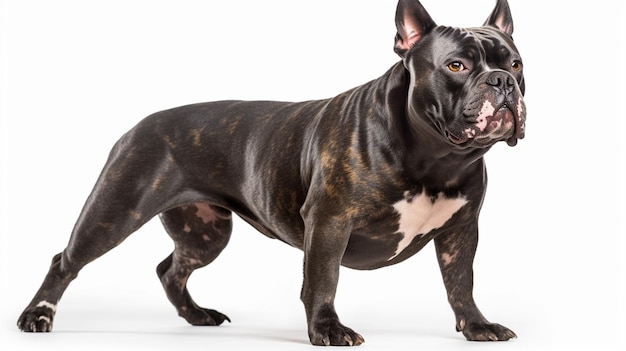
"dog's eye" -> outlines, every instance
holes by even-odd
[[[455,61],[456,62],[449,63],[447,66],[450,71],[454,72],[458,72],[464,69],[465,68],[463,64],[461,62]]]
[[[523,66],[521,62],[522,61],[514,60],[511,66],[512,70],[517,72],[521,70]]]

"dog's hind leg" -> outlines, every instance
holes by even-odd
[[[24,332],[49,332],[52,328],[52,324],[58,302],[68,286],[77,276],[80,270],[86,265],[117,246],[152,217],[157,214],[159,210],[146,208],[146,211],[138,211],[134,199],[134,195],[129,193],[127,189],[122,189],[110,184],[103,184],[101,179],[89,198],[75,226],[67,247],[53,258],[49,271],[36,295],[18,319],[18,327]]]
[[[179,315],[193,325],[220,325],[226,320],[231,321],[227,316],[217,311],[203,308],[197,305],[191,297],[186,286],[188,278],[194,270],[207,265],[217,258],[229,241],[232,227],[232,216],[230,211],[203,203],[194,203],[177,207],[160,214],[160,218],[169,234],[175,242],[175,251],[157,266],[157,272],[169,299],[175,307]]]
[[[76,223],[67,247],[53,258],[49,271],[35,296],[18,319],[18,327],[24,332],[51,332],[53,319],[58,302],[70,283],[84,266],[117,246],[152,217],[181,201],[181,197],[175,198],[179,192],[180,178],[173,161],[168,155],[165,142],[151,136],[139,140],[140,133],[128,133],[114,147],[105,166]]]

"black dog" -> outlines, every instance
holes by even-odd
[[[55,257],[43,284],[18,321],[20,330],[32,332],[50,331],[57,302],[83,266],[112,249],[154,216],[158,214],[177,247],[156,269],[168,296],[180,315],[193,325],[218,325],[229,318],[216,311],[199,307],[191,298],[185,285],[192,271],[213,262],[229,241],[232,211],[263,233],[304,251],[304,280],[301,297],[305,307],[310,341],[317,345],[360,345],[364,340],[359,334],[341,324],[333,306],[340,265],[367,271],[405,261],[433,239],[458,330],[469,340],[507,340],[516,336],[509,328],[487,322],[472,299],[472,265],[478,238],[477,221],[486,186],[484,155],[498,140],[513,146],[524,136],[526,110],[523,100],[524,84],[521,59],[511,39],[513,25],[507,1],[500,0],[483,27],[465,29],[437,26],[417,0],[400,0],[397,8],[395,50],[403,59],[381,77],[331,99],[298,103],[225,101],[191,105],[160,112],[144,119],[117,142],[77,222],[67,248]]]

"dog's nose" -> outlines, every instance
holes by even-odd
[[[506,96],[510,95],[513,91],[515,86],[515,81],[512,76],[511,76],[506,72],[502,71],[502,72],[497,71],[492,73],[487,77],[486,84],[491,86],[500,94]]]

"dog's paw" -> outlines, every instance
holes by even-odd
[[[201,308],[195,308],[186,311],[188,312],[180,315],[186,319],[189,324],[196,326],[219,326],[225,321],[231,322],[229,317],[217,311],[209,309]]]
[[[328,346],[356,346],[360,345],[364,342],[364,338],[359,334],[355,332],[351,329],[343,325],[336,320],[332,320],[327,322],[317,323],[309,333],[310,340],[313,345]]]
[[[18,320],[17,326],[21,331],[28,332],[50,332],[52,329],[52,324],[54,315],[54,311],[49,308],[45,307],[37,307],[33,308],[27,308],[21,315]]]
[[[469,341],[506,341],[513,338],[517,338],[517,335],[509,329],[501,325],[494,323],[486,323],[471,322],[466,325],[462,325],[459,329]]]

